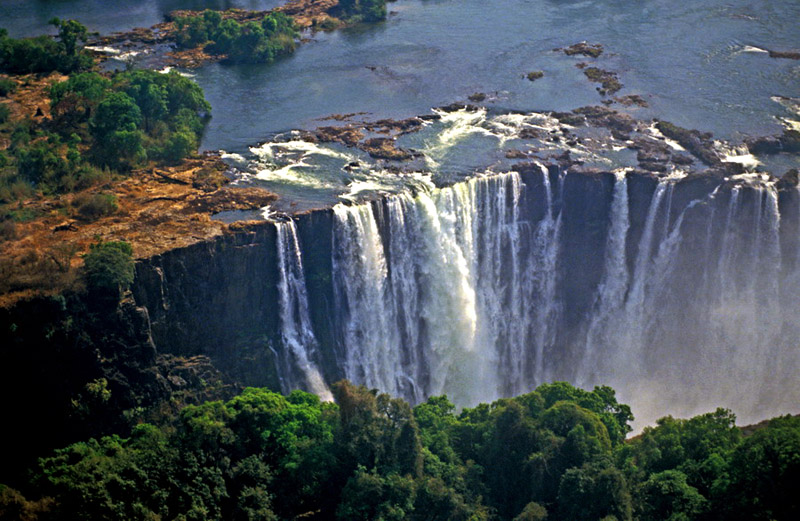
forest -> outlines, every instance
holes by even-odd
[[[800,417],[779,417],[744,430],[737,427],[732,412],[722,409],[688,419],[664,418],[627,441],[633,416],[628,406],[617,402],[614,390],[604,386],[587,392],[563,382],[542,385],[528,394],[457,411],[445,396],[432,397],[413,408],[405,401],[342,380],[333,387],[335,403],[323,403],[314,395],[297,390],[286,396],[262,388],[248,388],[229,401],[213,401],[184,408],[178,417],[157,425],[139,424],[127,439],[114,435],[72,444],[40,459],[21,486],[0,488],[0,519],[49,520],[117,520],[121,519],[240,520],[313,519],[370,520],[648,520],[754,520],[791,519],[799,512],[795,486],[800,478]]]

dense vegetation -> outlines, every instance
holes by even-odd
[[[800,418],[778,417],[744,439],[730,412],[720,409],[685,421],[666,417],[632,441],[624,441],[632,416],[627,406],[617,403],[613,389],[600,386],[590,393],[563,383],[546,384],[529,394],[456,412],[446,397],[434,397],[412,409],[406,402],[342,381],[334,387],[335,403],[322,403],[314,396],[297,390],[287,397],[262,389],[248,389],[232,400],[186,407],[173,425],[160,428],[142,423],[128,439],[111,436],[70,445],[39,461],[23,491],[5,488],[0,493],[0,510],[6,518],[45,519],[240,519],[445,520],[450,519],[583,520],[795,519],[800,511],[794,488],[800,477]]]
[[[116,172],[126,172],[151,160],[173,163],[195,152],[210,107],[198,85],[177,73],[163,74],[146,70],[129,71],[106,75],[83,71],[94,63],[81,47],[86,38],[86,28],[77,22],[53,19],[52,23],[60,29],[58,38],[43,37],[16,39],[8,38],[5,31],[0,32],[0,70],[13,73],[45,73],[56,71],[70,74],[66,80],[53,85],[49,93],[51,118],[46,118],[41,111],[22,118],[11,118],[7,104],[0,109],[0,133],[8,145],[5,150],[0,150],[0,204],[10,203],[38,191],[46,195],[76,191],[107,180]],[[19,84],[12,78],[3,78],[0,84],[3,96],[13,93]],[[0,217],[20,218],[7,208]],[[84,216],[91,216],[93,211],[90,207]]]
[[[373,22],[385,19],[387,15],[386,0],[339,0],[339,9],[341,10],[343,17],[352,22]]]
[[[8,135],[10,144],[0,157],[0,202],[9,203],[36,190],[45,194],[65,193],[88,187],[100,180],[107,180],[112,171],[125,172],[144,165],[149,159],[174,163],[195,151],[204,126],[203,116],[211,109],[198,85],[177,73],[161,74],[153,71],[137,70],[106,76],[93,72],[76,73],[52,87],[50,94],[51,119],[38,123],[31,119],[3,122],[0,131]]]
[[[236,63],[270,63],[283,56],[291,54],[295,49],[295,40],[299,35],[294,26],[293,20],[281,12],[268,13],[261,22],[251,21],[242,23],[230,18],[223,18],[219,11],[206,10],[201,15],[175,18],[178,46],[185,48],[204,46],[205,50],[211,54],[226,55],[228,61]]]
[[[55,18],[48,22],[58,28],[58,38],[54,39],[48,36],[16,39],[9,38],[5,29],[0,29],[0,72],[5,72],[17,74],[34,73],[44,73],[56,71],[67,74],[74,71],[87,69],[93,65],[93,59],[82,49],[82,44],[86,41],[87,33],[86,27],[73,20],[61,20]]]

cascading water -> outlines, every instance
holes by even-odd
[[[610,226],[606,247],[602,280],[599,285],[586,336],[585,363],[581,364],[575,382],[584,386],[602,379],[602,375],[597,373],[600,368],[600,364],[603,354],[603,347],[609,344],[614,330],[613,320],[624,304],[629,281],[628,271],[626,265],[626,239],[630,225],[628,203],[628,187],[626,173],[623,169],[615,173],[616,181],[614,187],[610,216]]]
[[[283,351],[281,375],[285,392],[300,387],[305,387],[327,401],[332,401],[333,397],[313,359],[317,344],[311,325],[309,316],[308,299],[304,278],[301,254],[294,221],[276,223],[279,280],[278,285],[281,332]],[[293,367],[297,367],[301,372],[305,380],[302,384],[293,377]]]
[[[582,385],[611,384],[645,422],[665,413],[688,415],[719,406],[731,407],[746,421],[794,409],[800,395],[794,380],[800,359],[796,337],[797,321],[791,309],[779,303],[797,301],[799,252],[781,252],[779,196],[775,184],[756,177],[735,178],[686,198],[682,175],[663,176],[653,183],[651,195],[632,187],[629,173],[618,171],[609,188],[605,221],[574,225],[583,208],[564,199],[566,173],[557,178],[542,167],[540,172],[487,175],[444,188],[390,196],[368,204],[334,206],[332,243],[333,345],[320,347],[335,352],[341,376],[418,402],[431,395],[445,393],[460,406],[527,391],[542,383],[562,378]],[[586,268],[598,270],[585,309],[577,318],[566,287],[568,256],[573,255],[576,239],[566,235],[587,226],[602,229],[603,253],[585,260]],[[301,337],[284,333],[284,337],[314,343],[313,335]],[[571,308],[570,323],[561,314]],[[289,282],[302,283],[302,277],[289,277]]]

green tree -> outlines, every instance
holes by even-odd
[[[560,480],[558,496],[558,507],[559,519],[566,521],[579,521],[598,520],[611,516],[619,521],[629,521],[632,517],[632,503],[626,480],[619,470],[606,463],[597,463],[567,470]]]
[[[98,106],[90,121],[90,130],[95,142],[93,149],[94,156],[99,164],[116,168],[128,169],[143,162],[147,158],[143,146],[143,134],[140,128],[142,121],[141,110],[133,98],[122,92],[111,92]]]
[[[786,416],[772,419],[766,428],[760,429],[738,446],[733,454],[730,465],[731,481],[725,504],[729,519],[772,520],[796,519],[800,514],[800,500],[797,493],[797,483],[800,483],[800,417]]]
[[[129,243],[120,241],[110,241],[97,243],[90,246],[90,250],[84,257],[84,271],[87,282],[90,289],[118,297],[121,291],[126,290],[134,280],[134,264],[132,247]]]
[[[667,470],[653,475],[643,484],[644,505],[642,519],[649,521],[659,521],[663,520],[676,521],[683,519],[696,519],[707,507],[706,499],[693,487],[687,483],[687,478],[685,474],[676,470]]]

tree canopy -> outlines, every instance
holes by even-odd
[[[139,425],[127,439],[114,435],[73,444],[42,459],[31,474],[29,491],[0,490],[0,512],[39,512],[29,519],[130,519],[232,520],[266,519],[417,520],[560,520],[569,521],[794,519],[799,512],[794,487],[800,471],[800,418],[778,417],[744,439],[731,413],[722,409],[685,420],[666,417],[629,442],[610,432],[629,432],[630,412],[606,386],[584,391],[562,382],[543,385],[528,394],[458,411],[445,396],[432,397],[412,409],[407,402],[342,380],[332,388],[336,403],[323,403],[316,396],[297,390],[286,396],[264,389],[248,388],[232,399],[187,406],[176,420],[161,426]],[[99,251],[115,251],[119,246],[107,243]],[[27,500],[23,493],[37,493],[37,500]]]

